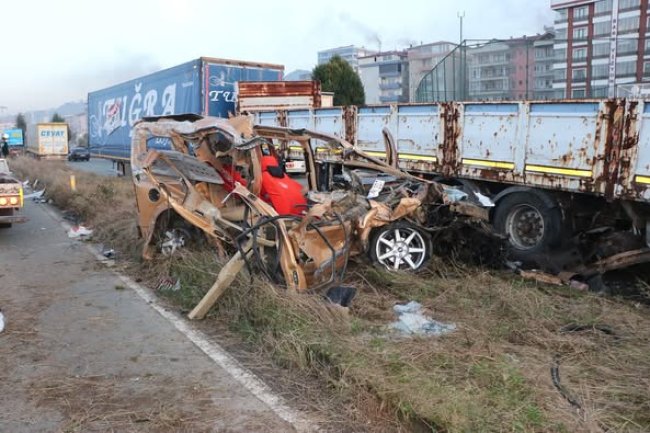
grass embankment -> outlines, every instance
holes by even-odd
[[[367,429],[393,431],[402,427],[429,426],[432,431],[457,432],[637,432],[650,431],[650,310],[632,303],[580,293],[570,289],[535,285],[504,273],[460,266],[436,257],[427,271],[416,276],[396,274],[361,264],[351,266],[346,283],[357,287],[358,294],[349,313],[326,306],[318,295],[292,295],[259,281],[239,279],[207,320],[221,321],[265,353],[277,364],[290,369],[299,369],[320,377],[342,400],[353,403],[349,414],[364,413],[354,420],[382,417],[383,422]],[[129,179],[109,179],[77,172],[78,191],[72,195],[67,188],[67,169],[62,165],[16,160],[12,165],[16,173],[48,183],[48,192],[57,205],[78,212],[104,242],[110,242],[123,251],[136,251],[133,192]],[[159,276],[163,271],[181,279],[182,289],[165,295],[184,309],[192,308],[214,280],[218,267],[214,253],[207,251],[188,253],[152,264],[138,264],[141,275]],[[419,300],[437,320],[456,323],[458,330],[443,337],[403,339],[388,336],[383,327],[394,319],[391,308],[396,302]],[[572,406],[553,384],[550,369],[557,362],[564,393],[581,407]],[[585,325],[572,333],[562,328],[571,324]],[[378,407],[368,402],[368,396],[383,403]]]

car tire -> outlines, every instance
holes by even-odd
[[[510,245],[510,256],[514,259],[526,261],[548,252],[562,242],[562,213],[560,207],[551,200],[546,200],[535,192],[517,192],[506,196],[498,202],[493,215],[493,224],[496,232],[507,237]]]
[[[375,264],[388,269],[412,272],[418,272],[426,267],[431,257],[432,246],[429,234],[422,229],[408,222],[396,222],[376,229],[371,233],[368,252],[370,260]]]

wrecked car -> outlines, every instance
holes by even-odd
[[[431,253],[431,239],[426,227],[429,206],[445,206],[448,200],[445,188],[436,182],[424,180],[397,168],[396,164],[371,157],[340,138],[312,131],[255,125],[245,116],[225,119],[192,115],[177,115],[143,119],[134,126],[131,161],[137,202],[139,231],[144,240],[143,257],[150,258],[159,251],[169,253],[176,248],[204,238],[224,256],[236,255],[250,268],[262,273],[274,282],[298,291],[325,286],[341,280],[350,256],[366,254],[373,262],[394,270],[418,271],[426,265]],[[287,175],[282,167],[282,159],[278,149],[287,145],[303,147],[307,169],[306,178],[302,182]],[[466,203],[456,212],[477,216],[481,211]]]

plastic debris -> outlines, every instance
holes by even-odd
[[[348,286],[337,286],[329,289],[325,296],[331,303],[339,305],[343,307],[349,307],[352,301],[356,294],[356,288]]]
[[[4,316],[2,312],[2,310],[0,310],[0,333],[3,332],[3,331],[5,327],[5,320]]]
[[[181,288],[180,279],[175,278],[171,277],[163,277],[159,282],[157,286],[156,290],[161,291],[179,291]]]
[[[468,197],[468,194],[459,189],[451,187],[444,187],[444,195],[443,199],[446,204],[450,204],[457,203],[464,200]]]
[[[489,197],[484,195],[479,192],[475,191],[472,191],[479,202],[483,207],[494,207],[495,205]]]
[[[80,225],[76,226],[73,226],[68,232],[68,237],[72,239],[87,239],[91,237],[93,232],[93,230],[92,230]]]
[[[390,324],[390,328],[396,330],[405,335],[431,335],[438,336],[452,332],[456,329],[456,325],[452,323],[448,324],[436,321],[421,314],[422,305],[414,300],[404,305],[397,304],[392,308],[398,317],[397,321]]]
[[[179,249],[185,246],[185,237],[179,234],[174,231],[166,231],[165,236],[167,240],[161,244],[161,251],[163,255],[168,256],[172,255]]]
[[[26,199],[31,199],[38,202],[40,200],[45,200],[44,194],[46,190],[42,189],[43,190],[33,192],[29,194],[24,195],[25,200]]]
[[[113,249],[102,250],[102,255],[107,258],[114,258],[116,254],[115,250]]]

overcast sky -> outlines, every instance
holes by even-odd
[[[0,106],[6,106],[6,113],[55,107],[67,101],[85,99],[87,92],[202,56],[227,58],[285,64],[286,71],[314,68],[317,50],[353,44],[376,49],[380,37],[383,50],[402,48],[411,44],[441,40],[457,41],[459,37],[458,11],[465,11],[464,34],[467,39],[503,38],[543,32],[543,26],[552,24],[553,16],[548,0],[332,0],[317,2],[302,0],[249,1],[197,0],[46,0],[22,0],[3,3],[0,33],[2,52],[0,91]]]

